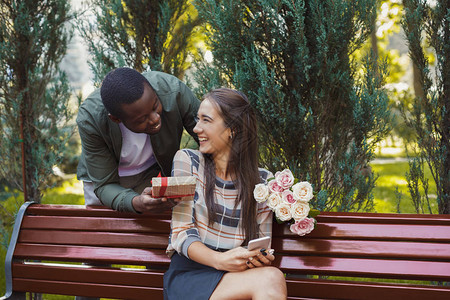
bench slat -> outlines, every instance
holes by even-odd
[[[410,224],[439,225],[450,226],[450,215],[420,214],[408,214],[386,213],[365,213],[347,212],[343,213],[337,212],[322,212],[315,218],[321,223],[358,223],[365,224],[369,223],[380,224]]]
[[[16,247],[15,258],[20,259],[55,261],[80,262],[86,262],[95,263],[93,262],[137,265],[156,264],[168,265],[170,261],[164,250],[137,249],[109,247],[69,246],[18,243]]]
[[[51,204],[34,204],[27,209],[27,213],[32,215],[53,216],[79,216],[112,217],[119,217],[142,218],[144,219],[149,218],[161,220],[170,220],[171,216],[171,212],[169,211],[161,214],[145,213],[138,214],[126,212],[119,212],[111,209],[104,206],[95,206],[73,205]]]
[[[343,239],[366,240],[386,240],[421,241],[444,242],[450,242],[450,223],[448,226],[436,225],[413,225],[391,224],[364,224],[342,223],[317,223],[316,227],[308,236],[308,238],[330,238]],[[294,233],[290,232],[288,226],[275,226],[273,237],[295,237]]]
[[[301,279],[291,280],[287,279],[287,283],[289,299],[303,299],[307,298],[316,299],[330,299],[331,294],[333,299],[359,300],[364,299],[368,300],[393,299],[424,300],[424,299],[443,300],[449,299],[450,287],[428,286],[428,287],[413,285],[403,285],[384,283],[375,283],[347,281],[342,281],[332,280],[332,281],[316,279]]]
[[[435,243],[402,242],[380,241],[344,240],[316,239],[307,237],[300,239],[290,239],[274,238],[272,245],[277,253],[309,255],[307,254],[332,256],[357,257],[369,257],[390,258],[409,259],[450,261],[450,244]]]
[[[166,249],[168,244],[168,234],[158,234],[138,233],[119,233],[97,232],[62,231],[52,230],[35,230],[23,229],[20,233],[18,241],[21,243],[55,244],[74,245],[101,246],[119,247],[127,244],[131,248],[151,248]]]
[[[284,272],[295,274],[326,275],[336,276],[355,277],[383,278],[392,279],[423,280],[450,281],[450,262],[439,262],[421,261],[403,260],[381,259],[333,258],[328,257],[310,256],[297,257],[295,256],[285,256],[276,258],[275,265],[280,267]]]
[[[343,214],[338,212],[322,212],[315,218],[321,223],[385,223],[392,224],[396,223],[403,224],[450,225],[450,215],[405,214],[385,213],[363,213],[347,212]],[[125,216],[136,217],[136,214],[132,213],[117,212],[104,206],[93,206],[73,205],[49,204],[34,204],[26,210],[29,214],[42,215],[54,215],[77,216],[103,216],[107,217],[116,216]],[[170,220],[170,212],[161,214],[139,214],[144,218],[149,216],[155,219],[165,219]]]
[[[142,270],[129,270],[109,268],[95,267],[62,265],[56,266],[44,264],[22,264],[14,263],[13,270],[16,278],[25,279],[45,280],[56,281],[73,281],[75,277],[79,282],[86,283],[91,283],[127,285],[148,287],[146,286],[159,287],[163,288],[163,275],[165,270],[158,271],[141,269]]]
[[[77,282],[50,281],[40,280],[35,280],[13,279],[13,284],[16,291],[26,291],[38,293],[50,293],[47,291],[52,291],[53,294],[70,295],[74,295],[90,297],[96,297],[120,299],[134,299],[138,300],[147,299],[163,299],[163,289],[150,287],[100,284],[85,284]]]
[[[156,232],[169,234],[170,226],[170,220],[161,220],[149,218],[106,218],[100,217],[96,218],[88,217],[76,217],[54,216],[25,216],[22,225],[22,229],[51,229],[68,230],[91,231],[120,232]]]

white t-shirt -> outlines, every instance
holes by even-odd
[[[156,162],[153,151],[149,135],[145,133],[134,133],[124,126],[123,123],[118,123],[122,133],[122,146],[119,163],[118,172],[120,177],[130,176],[138,174],[146,170]]]

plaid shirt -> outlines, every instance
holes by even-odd
[[[171,257],[175,251],[188,258],[188,249],[191,244],[196,241],[200,241],[210,248],[218,251],[231,249],[241,246],[245,238],[241,228],[240,214],[241,214],[240,204],[236,207],[236,211],[233,213],[238,192],[232,181],[225,181],[217,177],[216,178],[215,194],[217,206],[217,214],[216,221],[210,226],[208,223],[208,213],[205,201],[204,162],[203,156],[200,152],[195,150],[184,149],[178,151],[174,158],[172,172],[172,176],[195,176],[197,180],[196,192],[193,201],[183,201],[173,208],[172,216],[171,229],[167,254]],[[272,232],[272,222],[273,216],[272,212],[267,205],[258,203],[257,206],[257,222],[259,225],[259,236],[271,236]],[[273,176],[270,172],[264,169],[259,170],[262,183]]]

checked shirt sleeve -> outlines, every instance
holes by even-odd
[[[182,201],[173,208],[172,213],[171,230],[167,252],[170,257],[175,251],[184,256],[189,258],[187,251],[189,247],[193,242],[201,240],[198,230],[194,222],[194,217],[195,211],[194,206],[196,199],[194,196],[194,200]],[[176,154],[174,158],[172,172],[172,176],[192,176],[192,164],[190,156],[184,150],[179,150]]]

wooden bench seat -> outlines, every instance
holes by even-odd
[[[285,225],[274,224],[273,240],[272,245],[275,250],[276,259],[275,263],[287,276],[289,299],[450,299],[450,286],[446,285],[450,280],[450,215],[415,215],[348,213],[323,213],[317,217],[318,223],[312,234],[302,237],[292,234]],[[165,254],[170,226],[170,214],[157,215],[120,213],[104,207],[95,207],[31,204],[27,203],[20,209],[5,262],[7,288],[6,299],[12,295],[18,298],[25,296],[25,292],[128,299],[163,299],[163,275],[171,260]]]

